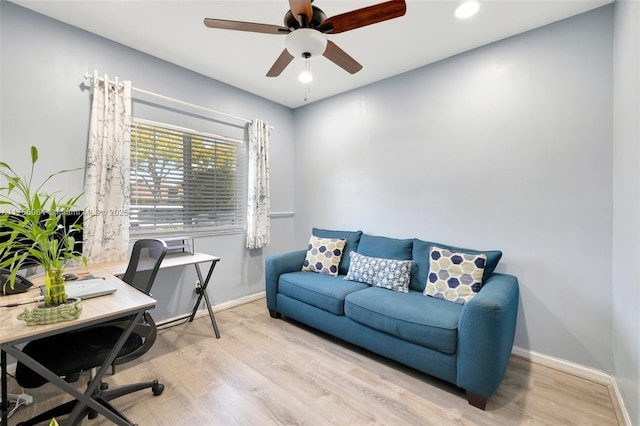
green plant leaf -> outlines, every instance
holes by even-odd
[[[37,210],[39,211],[41,209],[42,205],[38,194],[35,194],[33,200],[32,204],[33,210]]]
[[[47,271],[54,267],[63,267],[67,260],[81,260],[86,265],[86,259],[74,249],[75,238],[70,234],[82,229],[81,225],[75,226],[65,229],[63,221],[69,211],[75,208],[82,195],[71,197],[62,202],[58,201],[56,193],[47,193],[44,185],[57,175],[82,169],[64,170],[51,174],[39,185],[33,184],[34,166],[38,159],[38,149],[33,145],[30,150],[32,164],[30,172],[26,177],[21,177],[13,171],[7,163],[0,162],[0,176],[7,180],[7,187],[0,187],[0,205],[5,206],[4,213],[0,211],[0,232],[3,242],[0,242],[0,267],[10,269],[8,280],[2,287],[3,292],[9,285],[13,289],[17,272],[28,258],[32,258]],[[41,216],[41,212],[48,212],[49,216],[43,220]],[[19,216],[13,216],[8,213],[24,213]]]
[[[38,151],[36,147],[35,146],[31,146],[30,152],[31,154],[31,158],[32,164],[35,164],[37,162],[38,158]]]

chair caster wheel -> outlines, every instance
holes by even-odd
[[[158,396],[162,394],[164,390],[164,385],[159,383],[157,380],[153,382],[152,391],[154,396]]]
[[[98,415],[97,411],[93,410],[90,410],[88,415],[88,419],[94,419],[98,417]]]
[[[101,382],[100,386],[100,390],[107,390],[109,388],[109,384],[104,382]]]

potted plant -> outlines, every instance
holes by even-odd
[[[61,174],[77,170],[62,170],[48,176],[43,182],[36,186],[33,182],[33,175],[38,156],[38,149],[34,146],[30,147],[31,160],[31,169],[28,177],[21,177],[6,163],[0,161],[0,174],[6,181],[6,186],[0,187],[0,268],[5,268],[11,271],[1,290],[6,294],[7,286],[14,287],[16,274],[27,261],[36,263],[41,266],[45,275],[45,305],[49,306],[62,304],[67,300],[64,288],[63,271],[69,260],[79,260],[86,265],[86,258],[75,249],[76,237],[82,229],[81,225],[65,225],[64,221],[71,211],[78,209],[77,203],[82,195],[75,196],[62,201],[58,200],[55,193],[51,194],[45,192],[45,185],[53,178]]]

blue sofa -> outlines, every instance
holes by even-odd
[[[364,234],[360,231],[336,231],[313,228],[312,234],[317,237],[347,239],[336,276],[301,271],[308,250],[301,250],[269,256],[265,260],[265,276],[267,306],[272,318],[279,318],[283,315],[351,343],[456,385],[465,390],[469,404],[484,410],[488,399],[500,385],[505,373],[513,345],[519,297],[517,277],[493,272],[502,255],[500,251],[478,251],[449,246],[416,239],[398,239]],[[485,254],[487,260],[482,277],[482,289],[464,305],[423,294],[430,266],[429,255],[432,245],[466,253]],[[351,251],[370,257],[413,261],[408,294],[344,279],[349,269]]]

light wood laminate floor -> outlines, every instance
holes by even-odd
[[[106,376],[106,381],[113,385],[159,378],[166,386],[165,392],[156,398],[147,390],[115,400],[114,405],[141,426],[172,425],[448,425],[624,425],[611,391],[607,386],[513,357],[501,386],[488,402],[486,412],[468,405],[463,391],[454,386],[330,337],[289,320],[270,319],[263,299],[215,314],[223,337],[216,340],[208,316],[161,330],[153,349],[139,360],[118,368],[116,376]],[[27,390],[34,398],[34,404],[20,409],[10,420],[11,425],[69,398],[60,396],[58,389],[49,384],[37,389]],[[102,425],[110,423],[101,416],[94,420],[84,420],[83,425]],[[17,391],[15,381],[9,381],[11,394]]]

